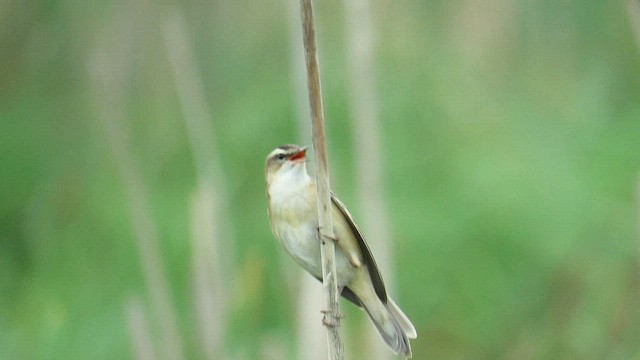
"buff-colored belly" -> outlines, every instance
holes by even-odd
[[[309,272],[315,277],[322,278],[322,271],[320,247],[320,242],[317,237],[317,231],[316,227],[303,224],[298,224],[294,226],[283,224],[278,224],[275,229],[278,237],[286,251],[295,261]],[[336,246],[336,264],[338,279],[338,285],[343,286],[349,284],[354,275],[355,271],[347,259],[344,253],[339,246]]]

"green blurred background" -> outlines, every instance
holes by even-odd
[[[639,167],[640,154],[640,38],[634,37],[632,1],[381,0],[372,2],[375,28],[377,83],[382,124],[384,191],[389,208],[395,263],[394,296],[418,328],[419,338],[413,342],[415,359],[640,359]],[[226,198],[221,216],[229,221],[224,254],[235,278],[225,289],[230,300],[222,352],[260,360],[263,339],[277,339],[286,349],[295,347],[294,313],[281,268],[286,260],[270,232],[266,214],[263,173],[264,156],[276,145],[299,141],[292,80],[287,2],[211,1],[4,1],[0,3],[0,359],[133,359],[126,307],[133,297],[148,312],[154,300],[146,285],[132,212],[132,199],[142,187],[150,221],[157,235],[159,253],[186,358],[201,358],[194,321],[190,203],[197,185],[197,175],[161,25],[168,8],[181,14],[210,117],[220,193]],[[332,0],[317,2],[317,21],[333,187],[357,218],[362,212],[354,195],[353,131],[349,116],[342,2]],[[142,186],[128,192],[121,159],[128,159]],[[116,76],[92,75],[93,67],[111,68]],[[152,342],[162,342],[149,313]],[[114,144],[112,126],[121,137]]]

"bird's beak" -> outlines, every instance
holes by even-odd
[[[291,161],[300,160],[304,160],[307,147],[303,147],[296,153],[292,155],[289,159]]]

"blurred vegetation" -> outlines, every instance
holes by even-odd
[[[640,54],[624,1],[398,0],[374,2],[380,103],[384,130],[386,193],[392,217],[397,278],[395,297],[417,326],[419,337],[413,344],[416,359],[640,359],[639,173],[640,155]],[[189,202],[196,184],[195,171],[159,22],[170,2],[38,1],[8,0],[0,3],[0,316],[0,359],[132,359],[125,309],[126,300],[138,295],[148,302],[125,191],[100,122],[100,101],[89,73],[91,59],[96,49],[130,52],[131,71],[123,95],[129,149],[150,192],[150,206],[187,358],[198,358],[192,301]],[[274,146],[296,141],[285,2],[188,1],[175,4],[185,16],[211,115],[228,204],[224,211],[233,229],[232,261],[237,278],[228,292],[232,302],[224,352],[259,360],[264,342],[277,338],[287,349],[295,346],[293,303],[279,269],[287,260],[270,232],[265,211],[263,159]],[[318,1],[317,17],[333,186],[358,218],[359,210],[353,195],[351,132],[347,101],[341,2]],[[132,44],[128,51],[113,45],[125,41]],[[132,31],[112,36],[121,26]]]

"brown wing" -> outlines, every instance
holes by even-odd
[[[332,191],[331,195],[331,199],[333,203],[344,217],[358,242],[358,244],[363,256],[364,263],[367,267],[375,291],[380,300],[385,304],[387,303],[387,296],[384,283],[372,254],[357,225],[343,203],[342,203]],[[353,302],[357,303],[353,300],[357,299],[351,290],[346,287],[343,291],[342,295]]]

